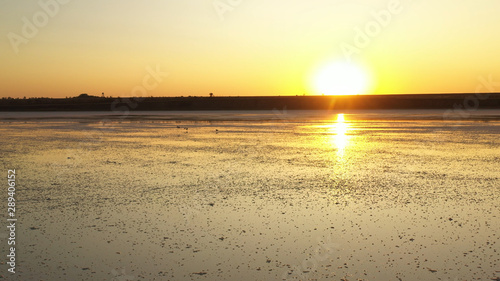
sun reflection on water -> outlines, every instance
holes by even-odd
[[[349,142],[350,137],[348,134],[349,129],[349,124],[346,122],[344,114],[339,114],[338,113],[336,123],[331,126],[332,140],[332,141],[335,145],[337,149],[337,154],[341,157],[343,157],[346,148]]]

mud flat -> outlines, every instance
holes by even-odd
[[[372,112],[344,114],[306,115],[290,112],[276,117],[251,113],[206,116],[202,118],[142,118],[115,120],[101,115],[103,122],[84,116],[61,119],[29,119],[6,117],[0,121],[0,159],[3,170],[16,168],[19,227],[17,231],[18,266],[16,275],[9,275],[6,263],[0,266],[5,280],[487,280],[499,278],[499,241],[500,143],[500,121],[494,118],[441,121],[436,112],[422,112],[414,119]],[[478,112],[482,116],[496,116],[497,112]],[[7,243],[2,243],[2,252],[6,251]],[[0,237],[7,238],[5,227]]]

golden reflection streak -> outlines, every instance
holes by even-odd
[[[338,114],[337,117],[336,123],[331,126],[332,135],[333,141],[337,149],[337,153],[341,158],[344,154],[344,151],[349,141],[349,135],[347,134],[349,130],[349,125],[350,124],[346,123],[344,114]]]

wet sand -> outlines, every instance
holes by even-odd
[[[430,111],[412,112],[413,119],[401,112],[380,112],[345,114],[343,122],[338,121],[338,113],[284,112],[208,113],[169,117],[114,118],[100,114],[72,116],[64,118],[25,118],[21,115],[0,116],[0,160],[4,170],[16,168],[18,179],[17,274],[13,276],[8,273],[6,263],[1,263],[2,275],[9,280],[495,280],[500,277],[498,235],[500,228],[498,200],[500,188],[500,124],[498,111],[479,111],[470,119],[440,120],[440,112]],[[0,235],[6,241],[7,233],[5,229]],[[1,251],[8,250],[4,242]]]

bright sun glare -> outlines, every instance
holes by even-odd
[[[344,62],[336,62],[328,65],[319,70],[314,79],[314,84],[315,90],[319,93],[327,95],[352,95],[365,94],[369,86],[369,79],[366,71],[356,64]]]
[[[338,114],[337,117],[336,123],[332,126],[333,134],[334,132],[333,139],[333,140],[338,150],[338,154],[342,157],[344,150],[348,143],[348,139],[349,137],[347,133],[349,128],[349,124],[345,122],[345,119],[344,114]]]

